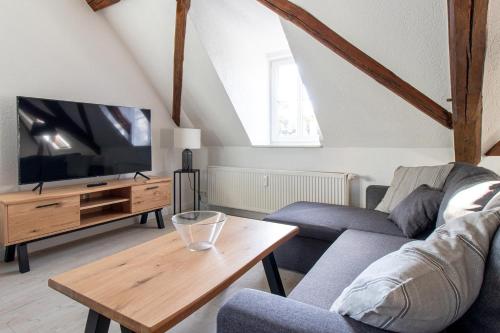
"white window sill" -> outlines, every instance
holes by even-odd
[[[267,145],[252,145],[253,148],[323,148],[323,145],[321,144],[271,144]]]

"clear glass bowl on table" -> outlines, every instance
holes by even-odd
[[[212,211],[192,211],[173,215],[172,220],[173,224],[177,231],[189,250],[194,251],[203,251],[212,248],[218,238],[226,220],[226,215],[223,213]]]

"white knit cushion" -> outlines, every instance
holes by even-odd
[[[482,283],[484,270],[490,242],[500,223],[500,214],[497,209],[472,213],[450,221],[440,227],[424,241],[416,241],[405,244],[399,250],[389,254],[373,263],[358,276],[342,293],[332,306],[331,310],[379,328],[397,332],[440,332],[459,318],[466,312],[478,296]]]
[[[389,213],[404,199],[417,188],[422,185],[427,185],[435,189],[442,190],[447,177],[450,172],[453,168],[453,164],[445,164],[447,165],[433,166],[411,167],[403,167],[401,166],[397,168],[390,186],[383,199],[375,209],[384,212]]]

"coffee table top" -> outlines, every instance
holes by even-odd
[[[298,233],[297,227],[229,216],[214,249],[202,252],[190,252],[175,231],[148,242],[49,279],[49,286],[82,304],[136,332],[164,332],[178,323],[209,301],[282,244]]]

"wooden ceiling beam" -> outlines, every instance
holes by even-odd
[[[105,8],[120,2],[120,0],[86,0],[89,6],[95,11],[97,11]]]
[[[287,0],[256,0],[283,18],[293,23],[338,55],[393,92],[442,125],[450,129],[453,127],[452,116],[448,111],[378,62],[350,43],[304,9]]]
[[[181,105],[183,81],[183,69],[185,46],[185,38],[186,32],[187,16],[190,6],[190,0],[177,0],[176,20],[175,37],[174,63],[173,94],[172,118],[176,125],[180,126]]]
[[[481,161],[482,105],[482,92],[485,56],[486,50],[486,31],[488,0],[448,0],[449,28],[450,67],[451,77],[455,157],[456,161],[477,164]]]
[[[488,156],[500,156],[500,141],[494,145],[486,154]]]

